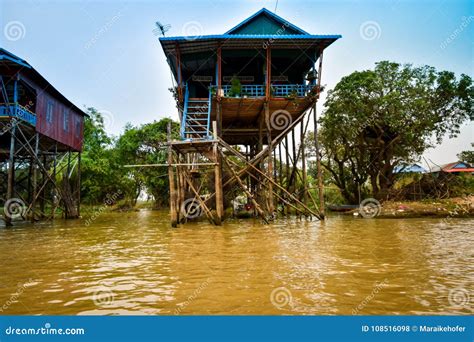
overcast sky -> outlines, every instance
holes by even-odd
[[[274,12],[276,1],[215,1],[64,1],[0,0],[1,46],[29,62],[58,89],[78,106],[92,106],[102,111],[106,117],[108,132],[119,134],[127,122],[137,125],[165,117],[178,118],[174,102],[168,88],[172,86],[170,73],[157,37],[153,33],[155,20],[172,26],[166,36],[221,34],[263,7]],[[473,76],[474,64],[474,17],[472,1],[447,0],[417,1],[390,0],[356,1],[345,0],[311,1],[279,0],[276,13],[311,34],[342,34],[342,38],[327,49],[324,56],[323,83],[332,89],[343,76],[355,71],[373,68],[375,61],[388,60],[419,65],[427,64],[443,70],[448,70]],[[474,139],[474,123],[465,124],[458,139],[445,139],[442,145],[426,153],[426,157],[439,164],[454,161],[461,150],[469,149]]]

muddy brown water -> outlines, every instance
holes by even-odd
[[[174,229],[170,228],[167,211],[142,211],[128,213],[103,213],[86,226],[87,215],[81,220],[18,225],[12,228],[0,227],[0,314],[100,315],[105,314],[269,314],[472,314],[474,298],[474,219],[370,219],[331,217],[325,222],[283,219],[264,226],[257,220],[229,220],[220,228],[204,222],[193,223]]]

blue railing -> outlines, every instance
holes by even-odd
[[[28,123],[33,126],[36,126],[36,116],[35,114],[24,107],[18,104],[0,104],[0,117],[14,117],[24,121]]]
[[[315,85],[293,84],[283,84],[281,85],[272,85],[271,88],[272,88],[271,92],[272,96],[277,97],[285,97],[289,96],[304,97],[308,95],[311,90],[314,86]]]
[[[293,84],[277,84],[279,85],[271,84],[271,96],[276,97],[286,97],[290,96],[303,97],[307,96],[315,85]],[[265,85],[241,85],[241,91],[238,97],[265,97]],[[237,97],[236,94],[232,94],[231,89],[232,85],[223,85],[222,88],[224,96],[229,97]],[[212,87],[216,89],[218,87],[214,86]]]
[[[254,97],[261,97],[265,96],[265,86],[263,85],[241,85],[241,92],[239,96],[241,97],[245,96]],[[234,96],[235,98],[235,94],[231,94],[231,85],[223,85],[222,87],[224,94],[224,96]]]
[[[211,113],[212,99],[212,94],[213,93],[209,92],[208,105],[207,122],[207,137],[208,139],[212,139],[213,138],[211,133],[210,130],[210,124],[211,120],[210,117]]]
[[[181,120],[180,134],[182,139],[185,140],[185,135],[187,116],[188,104],[189,92],[188,87],[186,82],[185,87],[185,94],[184,105],[182,121]]]

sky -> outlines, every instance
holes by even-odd
[[[149,1],[70,1],[0,0],[0,46],[25,59],[70,100],[80,107],[93,106],[105,115],[107,130],[113,134],[119,134],[127,122],[138,125],[165,117],[179,119],[173,98],[168,90],[172,85],[170,72],[157,37],[153,32],[155,22],[172,25],[166,36],[222,34],[263,7],[275,12],[280,16],[311,34],[342,34],[342,38],[325,50],[322,77],[322,83],[332,89],[342,77],[354,71],[373,68],[375,62],[382,60],[433,66],[438,69],[473,75],[474,67],[474,2],[457,0],[424,0],[420,1],[398,0],[328,0],[324,1],[280,0],[202,1],[167,0]],[[470,143],[474,141],[474,122],[463,126],[461,133],[456,139],[445,138],[441,145],[426,152],[424,158],[438,164],[454,161],[460,151],[470,149]]]

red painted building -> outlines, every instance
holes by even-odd
[[[52,85],[36,70],[26,61],[5,50],[0,47],[0,75],[2,79],[1,85],[0,108],[0,117],[16,117],[34,127],[38,133],[58,143],[59,151],[66,150],[81,151],[83,140],[83,130],[85,113],[70,101]]]
[[[83,142],[84,119],[87,115],[70,101],[26,61],[0,47],[0,207],[3,207],[4,220],[8,226],[18,219],[29,219],[33,221],[45,218],[53,218],[60,215],[67,218],[78,217],[80,200],[80,165]]]

